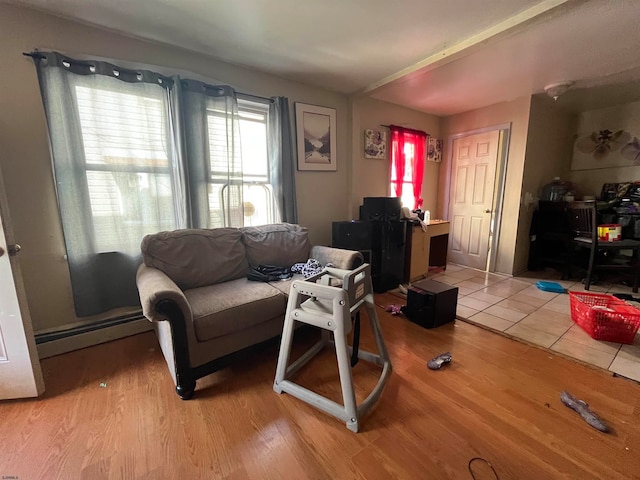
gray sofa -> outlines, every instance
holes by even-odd
[[[360,252],[310,245],[306,228],[291,224],[275,224],[257,227],[179,230],[146,236],[141,243],[143,262],[137,273],[137,284],[144,315],[153,323],[163,353],[176,386],[176,391],[182,399],[190,399],[194,393],[197,379],[223,368],[234,358],[251,347],[281,334],[290,285],[293,280],[302,277],[298,274],[291,280],[265,283],[247,280],[249,269],[261,265],[291,266],[314,258],[324,265],[330,262],[338,268],[352,269],[363,263]]]

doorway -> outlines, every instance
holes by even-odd
[[[448,200],[445,215],[450,221],[450,230],[448,250],[449,262],[486,271],[493,271],[495,262],[499,231],[510,125],[500,125],[451,136],[449,140]]]
[[[19,266],[14,258],[21,248],[13,239],[2,175],[0,171],[0,286],[0,355],[0,400],[39,396],[44,390],[44,384],[38,356]]]

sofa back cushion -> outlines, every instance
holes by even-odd
[[[311,247],[308,238],[308,228],[293,224],[284,223],[240,228],[247,253],[247,258],[251,267],[256,267],[260,265],[271,265],[288,267],[300,262],[306,262],[309,257]]]
[[[142,254],[145,265],[156,268],[164,272],[183,290],[215,284],[247,276],[249,270],[241,230],[234,228],[217,228],[215,229],[188,229],[165,232],[145,236],[141,245]]]

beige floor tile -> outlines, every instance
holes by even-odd
[[[429,277],[430,280],[432,280],[452,285],[454,285],[462,281],[462,280],[456,277],[454,277],[445,273],[446,274],[440,274],[432,276],[434,277]]]
[[[480,300],[493,304],[497,303],[505,299],[506,297],[494,295],[487,293],[483,291],[477,291],[467,295],[471,298],[474,298]]]
[[[518,292],[507,299],[517,302],[530,305],[536,308],[536,309],[547,303],[548,299],[541,298],[523,294],[522,292]]]
[[[529,315],[519,322],[521,325],[541,331],[555,336],[557,340],[561,336],[574,325],[569,316],[560,314],[555,312],[547,312],[538,310]]]
[[[484,285],[479,283],[473,282],[469,280],[465,280],[456,284],[456,286],[465,288],[472,291],[473,292],[480,290],[484,288]]]
[[[633,361],[640,361],[640,339],[637,334],[634,344],[622,344],[619,352],[618,355],[619,356],[626,358]]]
[[[637,381],[640,381],[640,361],[630,359],[625,357],[618,354],[613,361],[609,367],[609,370],[614,372],[625,377],[630,378]]]
[[[621,345],[620,343],[616,343],[597,340],[594,339],[588,334],[578,325],[574,325],[560,338],[563,340],[568,340],[574,343],[582,344],[590,348],[602,351],[608,353],[617,354],[620,349]]]
[[[457,285],[454,286],[458,287],[458,291],[459,295],[461,295],[465,296],[475,292],[476,290]]]
[[[509,334],[515,337],[517,337],[532,343],[538,345],[548,348],[558,340],[558,336],[554,335],[523,325],[520,322],[505,330],[505,333]]]
[[[495,305],[505,308],[526,314],[529,314],[535,311],[538,307],[530,304],[519,301],[513,298],[515,297],[511,297],[498,303]]]
[[[464,305],[458,304],[456,310],[456,316],[461,318],[466,319],[474,315],[480,311],[469,307],[468,307]]]
[[[529,285],[524,282],[519,282],[519,284],[503,281],[487,287],[482,291],[492,294],[499,295],[507,297],[519,292],[523,290],[529,286]]]
[[[566,315],[570,315],[570,306],[568,305],[554,304],[550,302],[548,302],[541,307],[542,310],[548,310],[557,313],[565,314]]]
[[[570,306],[570,296],[567,294],[559,294],[554,298],[549,301],[546,305],[552,304],[555,305],[560,305],[568,307]]]
[[[625,285],[621,284],[613,284],[615,285],[611,285],[607,292],[612,294],[615,293],[620,293],[633,294],[632,290],[632,286]],[[635,295],[640,295],[640,294],[636,293]]]
[[[454,264],[449,263],[446,268],[446,272],[454,272],[467,269],[467,267],[462,266]]]
[[[569,290],[582,292],[585,291],[591,293],[605,293],[611,288],[611,284],[590,285],[590,289],[586,290],[581,282],[576,282]]]
[[[517,322],[523,319],[527,314],[522,312],[504,307],[498,304],[488,307],[484,312],[512,322]]]
[[[481,324],[490,328],[500,331],[504,331],[514,325],[513,322],[482,312],[480,312],[468,318],[470,321]]]
[[[607,369],[611,364],[616,356],[616,352],[607,352],[594,348],[589,347],[582,343],[573,342],[563,336],[563,337],[551,346],[551,350],[556,351],[577,359],[596,366]]]
[[[534,285],[520,291],[519,294],[525,295],[537,298],[546,299],[544,300],[549,301],[554,298],[559,294],[557,293],[544,291],[539,289]]]
[[[458,299],[458,305],[462,305],[481,311],[487,308],[492,305],[491,303],[468,297],[470,296],[465,296]]]
[[[469,269],[465,269],[463,270],[456,271],[454,272],[450,272],[448,271],[445,273],[449,276],[457,278],[461,281],[467,280],[473,278],[477,275],[477,271]]]
[[[514,277],[489,274],[462,266],[449,264],[445,272],[436,274],[434,280],[458,286],[459,292],[457,315],[461,318],[468,318],[470,322],[484,325],[547,348],[553,345],[552,349],[585,362],[602,367],[613,357],[609,370],[640,382],[640,334],[633,346],[595,340],[571,321],[569,295],[538,290],[534,283],[540,280],[554,281],[572,291],[585,291],[582,283],[576,279],[562,280],[561,273],[553,269],[535,272],[530,272]],[[599,285],[593,285],[588,293],[603,293],[607,291],[619,293],[630,293],[631,288],[618,283],[606,282],[602,278]],[[492,304],[494,297],[507,298]]]

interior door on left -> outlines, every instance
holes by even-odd
[[[3,181],[0,171],[0,400],[31,397],[38,396],[44,392],[44,384],[38,356],[19,266],[14,256],[19,250],[11,232]]]

